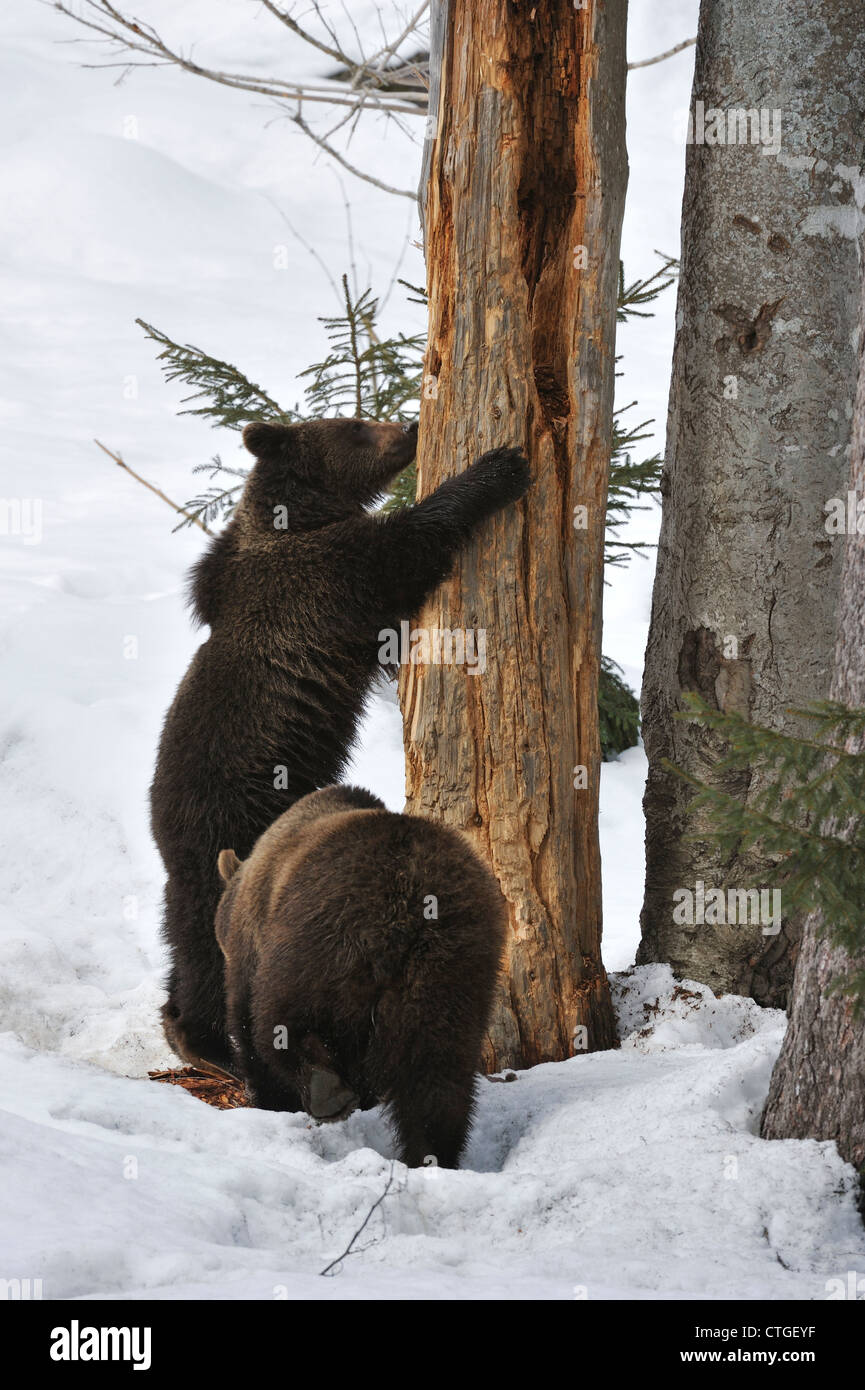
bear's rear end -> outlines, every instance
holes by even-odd
[[[282,1082],[288,1098],[303,1092],[296,1046],[278,1043],[312,1034],[325,1042],[339,1076],[360,1098],[388,1103],[406,1163],[419,1165],[431,1154],[441,1166],[456,1166],[468,1132],[481,1053],[504,945],[506,912],[498,883],[459,833],[419,819],[387,812],[373,797],[371,809],[346,809],[336,788],[303,799],[262,837],[245,866],[231,911],[233,917],[249,912],[245,925],[231,926],[230,940],[254,933],[257,959],[251,988],[242,978],[241,953],[228,944],[229,1005],[246,994],[250,1000],[249,1023],[256,1056],[269,1075],[265,1089],[272,1104]],[[329,810],[292,830],[292,817],[303,818],[305,805],[320,799]],[[268,896],[272,907],[267,922],[257,929],[252,920]],[[289,858],[290,872],[280,871]]]

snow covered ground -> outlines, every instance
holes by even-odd
[[[379,1111],[359,1113],[340,1125],[316,1127],[306,1117],[245,1110],[218,1113],[178,1090],[111,1075],[100,1066],[71,1063],[7,1039],[0,1055],[4,1101],[2,1197],[10,1274],[42,1278],[45,1297],[106,1296],[257,1298],[825,1298],[827,1281],[862,1267],[863,1237],[852,1203],[852,1176],[830,1144],[760,1141],[753,1132],[783,1028],[783,1017],[736,998],[714,1001],[708,992],[685,981],[677,999],[667,967],[646,967],[619,980],[623,1013],[635,1027],[621,1050],[536,1068],[509,1084],[482,1083],[475,1128],[462,1171],[408,1170],[392,1164],[389,1137]],[[352,1254],[327,1278],[320,1272],[344,1250],[393,1172],[393,1186]]]
[[[392,1143],[378,1111],[321,1129],[299,1116],[213,1111],[179,1090],[148,1083],[147,1070],[170,1061],[157,1022],[163,960],[158,931],[161,868],[148,834],[146,797],[160,721],[196,643],[182,603],[183,573],[201,549],[198,532],[171,533],[171,514],[92,445],[95,435],[180,501],[194,491],[191,469],[219,449],[229,462],[239,457],[237,439],[175,414],[181,391],[166,388],[135,316],[237,362],[257,381],[294,402],[297,375],[324,343],[315,317],[335,307],[326,273],[292,235],[286,217],[338,276],[352,259],[340,182],[350,197],[357,278],[384,292],[396,267],[411,282],[423,278],[412,207],[335,171],[265,102],[162,69],[85,71],[95,52],[63,42],[77,33],[39,0],[6,0],[0,74],[8,112],[0,130],[0,177],[10,193],[0,233],[0,274],[4,302],[1,498],[22,500],[32,527],[0,533],[0,618],[5,700],[0,722],[0,822],[5,870],[0,916],[0,1278],[42,1278],[44,1296],[389,1298],[825,1297],[827,1280],[865,1265],[865,1243],[852,1198],[852,1176],[829,1144],[760,1142],[754,1130],[784,1025],[780,1016],[648,967],[616,980],[623,1049],[532,1070],[510,1085],[481,1084],[476,1128],[460,1173],[393,1171],[393,1187],[364,1234],[364,1248],[324,1279],[318,1273],[345,1248],[391,1174]],[[633,74],[630,98],[631,188],[623,250],[629,278],[654,269],[653,248],[676,253],[691,56]],[[601,833],[605,865],[605,962],[623,972],[634,958],[642,884],[641,749],[603,768]],[[206,30],[197,58],[228,56],[246,71],[304,72],[309,60],[250,0],[142,0],[140,11],[185,44]],[[622,400],[663,422],[672,336],[672,297],[654,319],[624,329]],[[637,559],[607,590],[605,649],[638,687],[650,605],[651,563]],[[397,709],[388,691],[373,700],[351,774],[398,808],[403,804],[401,735]],[[657,7],[633,0],[631,54],[644,57],[694,32],[696,0]],[[387,179],[414,180],[419,147],[371,124],[355,138],[351,158]],[[384,324],[412,328],[417,319],[393,292]],[[656,512],[636,519],[631,538],[653,538]],[[374,7],[359,3],[351,11],[362,30]]]

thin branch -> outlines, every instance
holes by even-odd
[[[327,17],[323,10],[319,0],[312,0],[312,9],[322,26],[330,37],[335,47],[342,49],[341,42],[335,27]]]
[[[339,187],[345,213],[347,245],[349,256],[349,267],[352,277],[354,295],[357,300],[361,294],[358,278],[354,232],[351,204],[343,182],[337,170],[330,170],[334,177]],[[341,307],[345,305],[346,283],[346,278],[344,274],[342,281]],[[367,278],[368,285],[373,280],[370,274]]]
[[[650,66],[661,62],[696,44],[697,40],[696,36],[681,42],[668,50],[648,59],[632,62],[627,65],[629,71]]]
[[[424,0],[418,11],[397,39],[387,47],[372,55],[367,64],[368,69],[382,72],[388,62],[395,56],[397,51],[402,44],[415,30],[429,7],[429,0]],[[392,81],[392,74],[388,73],[388,78]]]
[[[298,111],[291,119],[310,139],[326,153],[349,172],[376,187],[388,193],[403,197],[416,201],[417,196],[415,192],[397,188],[387,184],[353,165],[348,161],[326,141],[315,133],[308,125]]]
[[[338,47],[332,47],[316,38],[308,31],[302,28],[296,20],[270,0],[261,0],[264,8],[305,42],[353,70],[357,66],[356,62]]]
[[[412,78],[416,79],[415,85],[428,93],[429,85],[429,58],[415,62],[408,62],[404,66],[387,70],[388,86],[405,85]]]
[[[119,454],[109,449],[96,438],[93,442],[110,457],[120,467],[136,480],[166,503],[171,509],[199,527],[203,531],[209,535],[213,534],[210,530],[200,519],[172,501],[164,492],[138,474],[125,462]]]
[[[395,286],[399,281],[399,274],[410,244],[409,232],[411,227],[412,215],[410,214],[406,229],[406,233],[400,253],[384,296],[379,299],[378,311],[379,317],[384,312]]]
[[[376,20],[377,26],[380,32],[383,43],[385,47],[388,45],[388,37],[382,13],[382,8],[380,4],[376,4],[375,8]],[[369,60],[371,65],[374,60],[374,57]],[[343,9],[344,7],[344,0],[343,1]]]
[[[297,99],[332,105],[354,107],[358,99],[355,92],[347,92],[341,82],[333,86],[325,82],[305,84],[286,81],[272,77],[262,78],[205,67],[169,47],[155,29],[123,14],[108,0],[84,0],[85,5],[100,18],[89,18],[72,10],[65,0],[53,0],[53,8],[78,24],[102,36],[108,42],[130,52],[143,54],[151,62],[131,62],[125,58],[116,62],[84,64],[96,68],[174,65],[188,72],[227,87],[274,97],[282,101]],[[375,105],[385,113],[424,114],[427,101],[403,97],[398,98],[375,92]]]
[[[351,122],[351,129],[349,133],[349,144],[354,134],[360,116],[363,112],[368,94],[364,92],[359,97],[355,107],[341,116],[335,125],[328,129],[323,138],[330,141],[335,134],[347,124]]]
[[[354,33],[358,52],[361,54],[361,61],[359,66],[362,71],[366,72],[366,60],[363,53],[363,46],[360,34],[356,24],[350,12],[346,7],[345,0],[341,0],[341,7],[346,19],[350,23]],[[314,8],[324,23],[324,20],[318,0],[313,0]],[[354,88],[356,79],[354,77],[351,84]]]
[[[353,1248],[377,1209],[380,1207],[389,1194],[394,1180],[394,1163],[392,1160],[386,1187],[370,1208],[360,1227],[356,1230],[343,1253],[329,1263],[320,1272],[320,1276],[326,1276],[346,1258],[353,1253],[356,1253]]]
[[[289,14],[271,0],[260,0],[266,9],[303,41],[343,64],[351,78],[349,85],[352,90],[358,90],[366,82],[378,79],[382,64],[375,61],[384,55],[384,63],[395,52],[416,27],[428,7],[429,0],[425,1],[415,18],[394,43],[376,52],[369,60],[352,58],[341,45],[336,31],[327,21],[318,3],[314,3],[314,11],[333,42],[328,44],[317,38]],[[355,23],[346,11],[347,18],[352,25],[360,52],[360,39]],[[409,74],[414,65],[408,63],[398,70],[398,75]],[[389,86],[397,74],[389,71],[385,76]],[[418,108],[413,107],[412,113],[417,114]]]
[[[335,280],[331,272],[323,258],[314,246],[305,239],[295,228],[288,217],[270,194],[261,194],[273,207],[285,223],[291,233],[300,244],[317,262],[327,277],[340,307],[342,306],[342,296]]]

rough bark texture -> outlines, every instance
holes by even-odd
[[[420,496],[491,446],[523,444],[534,479],[527,500],[491,521],[417,623],[430,628],[485,628],[488,646],[486,675],[471,675],[456,665],[406,667],[402,685],[407,760],[408,809],[465,829],[492,865],[510,906],[509,963],[492,1022],[485,1062],[490,1070],[565,1058],[577,1048],[600,1049],[615,1045],[609,990],[600,957],[601,899],[597,806],[600,754],[597,710],[604,526],[613,394],[616,279],[625,184],[624,108],[626,0],[595,0],[584,10],[571,1],[451,0],[447,13],[434,15],[433,34],[441,35],[435,129],[428,149],[425,221],[430,317],[427,369],[437,380],[437,398],[423,400],[418,461]],[[574,529],[574,507],[587,507],[588,526]],[[588,771],[588,787],[574,790],[577,765]],[[575,266],[580,245],[587,248],[585,269]]]
[[[754,853],[724,861],[689,810],[692,790],[661,765],[664,758],[709,782],[720,747],[716,735],[675,719],[683,691],[696,690],[709,702],[773,727],[792,726],[787,708],[829,694],[842,550],[825,531],[825,504],[844,493],[856,371],[857,253],[865,191],[865,5],[852,0],[702,0],[692,109],[761,109],[780,112],[781,152],[763,154],[761,145],[695,143],[689,144],[683,212],[683,249],[663,491],[664,505],[643,696],[643,729],[650,770],[645,799],[647,872],[639,961],[668,960],[676,973],[777,1006],[786,1003],[801,925],[787,920],[779,936],[762,935],[760,925],[690,926],[673,922],[673,892],[680,887],[759,888],[767,885],[766,862]],[[738,795],[753,795],[757,783],[748,773],[722,784]]]
[[[836,1140],[842,1156],[861,1169],[865,1163],[865,1022],[854,1018],[850,999],[827,990],[831,982],[850,967],[848,956],[828,943],[821,914],[812,914],[806,921],[794,982],[789,1028],[772,1079],[761,1131],[766,1138],[810,1137]],[[832,697],[849,705],[865,706],[865,535],[857,534],[835,541],[844,551],[841,604]],[[865,358],[863,354],[859,379],[849,485],[859,498],[865,497]],[[865,289],[863,285],[861,344],[865,347]]]

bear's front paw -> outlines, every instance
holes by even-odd
[[[524,496],[531,482],[529,463],[521,449],[516,447],[502,447],[486,453],[473,463],[467,473],[471,477],[488,485],[494,486],[503,503],[515,501]]]

